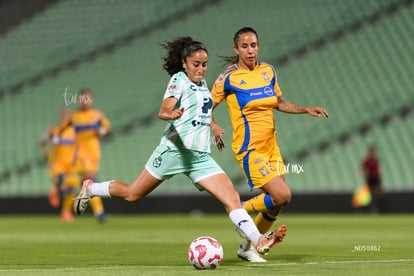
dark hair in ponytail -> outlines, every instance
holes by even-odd
[[[160,44],[163,48],[167,50],[167,55],[163,58],[162,58],[164,62],[163,67],[169,74],[171,76],[180,71],[184,70],[182,64],[182,60],[184,60],[193,52],[200,50],[204,50],[208,54],[206,47],[201,42],[195,41],[190,37],[181,37],[169,42],[166,41]]]
[[[254,33],[258,40],[259,40],[258,34],[257,33],[253,28],[249,27],[244,27],[240,29],[234,34],[233,40],[234,46],[238,46],[237,45],[239,41],[240,35],[244,34],[249,32]],[[234,64],[238,62],[239,58],[237,55],[233,55],[235,56],[220,56],[220,57],[224,62],[226,64]]]

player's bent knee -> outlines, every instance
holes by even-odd
[[[286,205],[290,203],[292,195],[291,196],[291,192],[289,189],[287,192],[286,190],[283,194],[282,192],[281,198],[281,202],[282,200],[283,205]]]
[[[290,203],[291,199],[291,195],[292,197],[290,190],[285,190],[287,191],[279,191],[276,197],[273,198],[273,200],[275,204],[280,206],[284,206]]]

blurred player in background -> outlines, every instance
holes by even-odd
[[[79,94],[78,97],[79,108],[72,114],[70,123],[74,128],[76,133],[77,159],[78,171],[81,175],[82,181],[86,179],[91,179],[96,180],[96,176],[99,169],[101,156],[100,143],[100,138],[108,134],[111,130],[111,126],[109,121],[105,115],[99,110],[92,108],[93,102],[93,97],[92,92],[88,89],[82,89]],[[102,201],[100,197],[96,197],[91,200],[92,210],[99,222],[105,222],[106,218]]]
[[[81,214],[85,211],[90,200],[97,196],[121,198],[130,202],[135,202],[142,199],[164,181],[178,174],[183,173],[190,178],[197,188],[207,191],[223,204],[231,220],[242,235],[251,239],[260,254],[267,254],[268,250],[274,245],[276,237],[272,231],[264,235],[260,234],[252,219],[242,207],[239,195],[228,177],[210,155],[210,127],[212,107],[212,98],[204,77],[207,68],[208,58],[208,53],[206,48],[202,43],[195,41],[190,37],[183,37],[163,44],[168,53],[163,67],[171,76],[157,117],[168,122],[160,143],[153,152],[144,169],[132,184],[116,181],[109,181],[98,183],[89,180],[85,181],[74,205],[75,212]]]
[[[212,90],[212,94],[215,107],[225,100],[227,104],[232,125],[233,133],[232,149],[235,157],[246,177],[251,189],[261,189],[262,194],[244,202],[244,208],[250,213],[258,213],[254,221],[261,233],[267,232],[275,221],[283,207],[291,201],[291,192],[285,181],[284,163],[276,139],[274,110],[288,113],[299,114],[306,113],[312,116],[328,116],[327,111],[320,107],[307,107],[295,104],[284,99],[280,90],[275,70],[271,65],[258,61],[259,45],[258,35],[254,29],[248,27],[238,30],[234,36],[233,49],[237,55],[233,57],[225,57],[226,61],[232,64],[217,79]],[[255,262],[265,262],[246,241],[238,251],[238,256],[243,259]],[[212,121],[212,128],[219,150],[224,146],[221,137],[225,131]],[[277,231],[286,231],[286,226],[282,225]]]
[[[384,193],[381,184],[381,176],[380,172],[379,159],[377,155],[377,151],[375,146],[371,145],[368,150],[367,154],[363,160],[361,165],[364,178],[368,186],[371,193],[372,199],[370,209],[370,211],[375,213],[377,212],[381,212],[383,208],[383,199]]]
[[[75,169],[76,158],[75,153],[76,149],[75,136],[75,130],[68,122],[70,121],[71,113],[69,109],[63,109],[60,113],[60,123],[49,130],[45,132],[40,142],[40,149],[43,155],[48,158],[49,172],[53,180],[53,184],[50,188],[49,193],[49,202],[52,207],[57,208],[61,205],[61,214],[60,216],[63,221],[69,222],[73,220],[72,207],[74,195],[79,191],[79,180]]]

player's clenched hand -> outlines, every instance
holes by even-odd
[[[173,120],[174,120],[181,117],[183,115],[184,109],[185,108],[179,108],[181,109],[176,109],[172,110],[171,114],[170,115],[170,119]]]
[[[225,146],[223,140],[222,141],[222,136],[224,133],[224,129],[222,128],[218,125],[214,123],[213,122],[211,127],[214,138],[214,143],[219,151],[222,151]]]
[[[218,150],[218,151],[222,151],[223,150],[225,146],[223,141],[221,137],[214,137],[214,142]]]

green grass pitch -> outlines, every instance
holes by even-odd
[[[414,220],[412,215],[340,215],[290,214],[284,213],[279,220],[288,226],[288,235],[283,243],[273,248],[267,257],[268,263],[248,263],[237,258],[236,251],[241,239],[225,214],[196,216],[184,215],[126,215],[112,214],[106,224],[98,224],[92,216],[87,214],[77,218],[71,223],[61,222],[57,216],[0,216],[0,275],[93,275],[268,275],[413,275],[414,267]],[[208,235],[216,238],[222,243],[224,251],[224,259],[220,267],[214,271],[198,271],[191,266],[187,259],[187,249],[192,239],[202,235]]]

